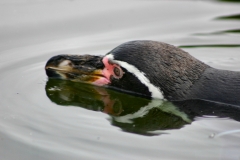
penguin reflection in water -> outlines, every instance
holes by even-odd
[[[58,78],[87,83],[100,86],[103,86],[121,91],[146,97],[174,101],[191,100],[195,99],[209,101],[219,103],[228,104],[236,106],[240,106],[240,72],[229,71],[216,69],[211,67],[196,59],[186,52],[174,46],[164,43],[152,41],[132,41],[123,44],[115,48],[104,56],[80,55],[82,56],[70,55],[61,55],[55,56],[49,59],[45,67],[47,75],[51,78]]]

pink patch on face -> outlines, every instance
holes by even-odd
[[[102,61],[105,67],[103,68],[105,69],[103,69],[101,74],[104,76],[102,77],[92,83],[99,86],[101,86],[111,83],[110,79],[111,77],[112,76],[117,79],[121,78],[124,73],[121,69],[119,65],[115,64],[113,64],[109,63],[109,59],[106,57],[104,57]],[[117,75],[114,73],[114,69],[116,69],[117,68],[119,72],[119,75]]]
[[[118,79],[122,78],[122,77],[124,73],[121,68],[118,64],[115,64],[109,63],[109,59],[106,57],[104,57],[103,60],[102,60],[105,66],[105,69],[104,67],[103,72],[104,76],[108,78],[109,80],[111,75],[115,77],[114,78]]]
[[[107,57],[104,57],[103,60],[102,60],[105,66],[105,68],[103,70],[103,74],[106,78],[110,80],[110,76],[114,74],[113,72],[114,66],[115,65],[109,64],[108,60],[109,61]]]
[[[102,77],[92,83],[93,84],[99,86],[101,86],[111,83],[110,81],[110,77],[111,77],[114,66],[110,64],[109,65],[108,59],[106,56],[102,61],[105,67],[104,68],[102,71],[102,75],[105,77]]]

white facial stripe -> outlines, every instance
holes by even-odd
[[[163,93],[161,92],[159,88],[153,85],[145,75],[145,73],[140,71],[134,66],[125,62],[117,60],[114,60],[114,56],[112,54],[108,54],[106,57],[111,60],[115,63],[119,64],[119,65],[128,70],[128,72],[132,73],[134,75],[139,79],[141,83],[145,85],[147,87],[148,87],[150,93],[151,91],[151,95],[153,98],[164,99]]]

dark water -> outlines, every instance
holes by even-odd
[[[240,17],[240,3],[227,1],[132,1],[128,2],[108,1],[83,2],[77,1],[26,1],[2,0],[0,4],[0,99],[0,159],[6,160],[19,159],[102,159],[106,160],[119,159],[144,159],[148,160],[159,159],[240,159],[240,113],[239,108],[231,106],[201,101],[169,102],[158,100],[149,100],[101,88],[66,81],[48,80],[44,70],[45,63],[51,56],[59,54],[93,54],[102,55],[118,45],[129,40],[146,39],[166,42],[181,47],[197,58],[216,68],[240,71]]]

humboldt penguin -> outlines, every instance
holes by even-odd
[[[163,99],[171,101],[187,100],[192,99],[201,99],[221,103],[225,103],[240,106],[240,72],[231,71],[216,69],[200,61],[181,49],[172,45],[161,42],[141,40],[142,41],[132,41],[121,44],[103,56],[85,55],[58,55],[53,57],[48,60],[45,67],[46,73],[50,78],[57,78],[92,84],[95,85],[102,86],[145,97]]]

